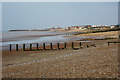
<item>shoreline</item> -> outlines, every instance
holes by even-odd
[[[27,55],[34,54],[34,51],[36,53],[37,52],[42,53],[46,53],[59,51],[63,50],[64,51],[73,49],[71,48],[72,42],[67,42],[67,46],[65,47],[68,49],[60,49],[62,50],[57,49],[57,44],[54,44],[53,46],[53,50],[48,50],[50,49],[50,45],[46,45],[45,49],[46,47],[46,50],[37,50],[37,48],[36,47],[32,47],[32,49],[34,50],[30,51],[29,52],[30,48],[26,48],[27,51],[22,50],[24,49],[19,49],[17,52],[16,49],[12,50],[13,51],[6,50],[2,51],[2,55],[3,59],[5,58],[9,58],[11,55],[11,57],[15,57],[16,55],[16,57],[23,56],[27,59],[28,58],[23,55]],[[93,42],[82,42],[82,49],[87,48],[86,44],[87,45],[90,47],[95,47],[90,45],[96,44],[94,45],[97,46],[97,45],[100,46],[106,44],[107,44],[108,41],[119,41],[116,39],[111,39],[113,40],[109,39],[111,40],[97,40]],[[80,48],[80,44],[79,43],[81,42],[74,42],[74,48]],[[64,43],[62,43],[60,44],[59,45],[60,48],[64,48]],[[39,46],[39,49],[43,49],[43,46]],[[7,65],[6,62],[5,64]]]
[[[72,43],[73,42],[74,42],[74,46],[77,47],[75,46],[79,46],[79,44],[80,42],[84,44],[85,42],[85,44],[88,43],[96,43],[98,41],[107,41],[105,42],[113,40],[112,41],[116,40],[115,41],[119,40],[117,39],[119,38],[102,38],[98,39],[94,38],[85,38],[83,39],[77,40],[75,41],[61,42],[59,44],[60,48],[63,48],[65,43],[66,43],[68,48],[70,48]],[[30,48],[30,44],[34,45],[32,47],[33,50],[38,48],[34,46],[38,44],[36,43],[28,43],[27,46],[29,45],[29,49],[28,47],[24,49],[29,50]],[[53,48],[57,49],[57,43],[52,43]],[[46,49],[50,49],[50,44],[47,44],[45,45]],[[39,49],[43,49],[43,43],[41,46],[39,43],[38,47]],[[23,51],[23,48],[19,48],[18,51]],[[6,50],[1,50],[4,51],[9,51],[9,49],[4,49]],[[16,51],[16,49],[14,49],[16,48],[12,49],[12,51]],[[15,48],[16,45],[15,44],[13,45]],[[22,45],[22,44],[21,43],[21,45]],[[76,45],[76,44],[77,44],[78,45]]]

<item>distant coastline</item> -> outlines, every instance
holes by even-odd
[[[51,31],[49,30],[9,30],[9,32],[16,31]]]
[[[28,30],[8,30],[11,31],[30,31]]]
[[[74,31],[79,30],[77,31],[90,30],[98,30],[111,29],[116,29],[120,28],[120,26],[118,25],[82,25],[80,26],[71,26],[64,28],[59,27],[55,28],[56,27],[42,29],[38,29],[26,30],[22,29],[24,30],[8,30],[11,31],[69,31],[73,30]]]

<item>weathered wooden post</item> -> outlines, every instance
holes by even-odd
[[[116,42],[113,43],[116,44]]]
[[[50,49],[53,50],[52,43],[50,43]]]
[[[30,50],[32,50],[32,44],[30,44]]]
[[[38,46],[38,42],[36,45],[37,49],[38,50],[39,50]]]
[[[108,45],[111,45],[109,43],[108,41]]]
[[[16,51],[18,51],[18,44],[16,44]]]
[[[43,43],[43,50],[47,50],[45,48],[45,43]]]
[[[25,52],[25,44],[23,44],[23,49]]]
[[[80,41],[80,48],[82,48],[82,43]]]
[[[71,46],[73,50],[74,48],[74,43],[72,41],[72,46]]]
[[[88,47],[90,46],[86,45],[87,48],[90,48]]]
[[[64,48],[66,49],[66,41],[64,44]]]
[[[12,45],[10,43],[10,52],[12,49]]]
[[[57,47],[60,51],[59,44],[59,43],[57,43]]]

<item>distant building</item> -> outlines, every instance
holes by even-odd
[[[70,27],[67,27],[67,30],[70,30]]]
[[[92,25],[92,27],[98,27],[98,25]]]
[[[78,28],[80,29],[84,29],[84,27],[82,26],[80,27]]]
[[[115,25],[111,25],[110,28],[115,28]]]
[[[89,25],[85,25],[84,27],[85,29],[89,29],[93,26]]]
[[[52,29],[55,29],[55,27],[52,27]]]
[[[80,29],[81,26],[71,26],[70,29]]]
[[[59,27],[58,27],[57,29],[63,29]]]

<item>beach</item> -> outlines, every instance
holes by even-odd
[[[119,70],[120,64],[119,54],[120,34],[119,35],[120,28],[120,16],[118,16],[120,10],[119,5],[120,1],[116,0],[115,2],[109,1],[108,0],[104,2],[99,0],[97,1],[93,0],[87,1],[76,1],[78,0],[72,1],[73,0],[67,1],[47,1],[27,0],[22,1],[20,0],[16,2],[13,0],[3,0],[2,7],[1,33],[0,39],[1,65],[0,70],[2,74],[0,76],[2,80],[11,79],[40,79],[51,79],[49,80],[56,79],[74,79],[74,80],[78,79],[89,80],[93,79],[98,79],[102,80],[111,79],[115,80],[120,79],[120,68]]]
[[[74,43],[74,47],[76,48],[80,48],[75,50],[71,48],[71,45],[72,41],[67,42],[67,49],[63,49],[59,50],[57,48],[57,44],[54,44],[53,46],[55,50],[49,50],[31,51],[24,51],[21,49],[17,50],[19,51],[14,50],[10,51],[6,50],[7,51],[2,51],[2,59],[3,71],[2,69],[3,77],[6,78],[8,77],[13,78],[56,78],[99,78],[118,78],[118,43],[114,44],[112,42],[109,46],[107,42],[112,41],[118,41],[118,31],[113,32],[100,33],[94,34],[96,33],[84,34],[84,35],[88,36],[88,34],[90,38],[86,38],[87,41],[89,40],[90,42],[82,42],[82,49],[81,49],[78,42],[83,40],[76,40]],[[102,37],[106,37],[103,39],[97,39],[91,38],[95,35],[101,35],[102,33]],[[61,43],[60,46],[61,48],[64,47],[64,43]],[[45,47],[48,49],[51,47],[48,45]],[[90,46],[91,45],[92,45],[95,44],[95,46]],[[88,49],[87,47],[86,44],[87,45],[89,45]],[[38,47],[42,49],[42,46]],[[33,47],[33,49],[36,49],[36,47]],[[80,36],[82,35],[78,35],[76,36]],[[75,36],[77,35],[72,35]]]
[[[6,60],[3,56],[3,63],[6,62],[7,62],[5,67],[3,67],[3,77],[20,78],[28,78],[26,77],[33,78],[89,78],[87,77],[92,78],[118,78],[118,46],[117,44],[113,45],[115,44],[108,46],[109,45],[101,46],[97,46],[96,48],[92,47],[91,47],[87,49],[86,48],[78,50],[70,50],[72,49],[66,50],[55,51],[37,52],[22,52],[18,53],[12,57],[11,58],[12,54],[8,57],[5,58],[7,58]],[[13,65],[11,64],[9,63],[13,63]]]

